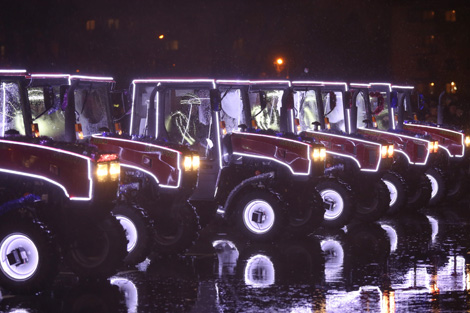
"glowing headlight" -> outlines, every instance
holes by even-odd
[[[193,170],[195,171],[199,169],[200,163],[200,159],[199,155],[193,155],[191,156],[186,156],[185,155],[183,164],[185,172],[186,171],[190,171]]]
[[[98,163],[97,166],[97,172],[96,170],[98,181],[101,182],[106,180],[108,175],[108,164],[106,163]]]
[[[111,177],[111,180],[114,181],[118,180],[120,175],[120,163],[118,162],[111,162],[109,166],[109,173]]]
[[[387,157],[388,147],[389,146],[382,146],[381,149],[381,156],[382,158],[386,158]]]
[[[428,149],[430,153],[437,153],[438,149],[438,142],[436,141],[431,141],[433,142],[429,142],[429,146]]]
[[[465,143],[466,147],[469,147],[470,145],[470,136],[466,136],[465,139]]]
[[[387,150],[387,154],[388,158],[392,158],[394,153],[394,147],[393,145],[389,145]]]
[[[312,158],[314,162],[319,161],[324,161],[326,156],[326,149],[324,148],[314,148],[312,152]]]

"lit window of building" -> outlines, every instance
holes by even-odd
[[[435,13],[435,12],[431,10],[427,10],[423,12],[423,20],[430,20],[434,19]]]
[[[91,31],[95,29],[95,20],[89,20],[87,21],[86,22],[86,29],[87,31]]]
[[[117,29],[115,30],[119,29],[119,19],[108,19],[108,28],[111,29]]]
[[[456,11],[454,10],[450,10],[445,12],[445,20],[448,22],[455,22],[456,20]]]

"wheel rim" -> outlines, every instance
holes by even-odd
[[[320,192],[320,194],[323,200],[327,205],[328,203],[328,207],[325,212],[324,219],[327,220],[333,220],[337,218],[342,215],[344,208],[344,202],[342,197],[337,191],[330,189],[325,189]]]
[[[266,256],[261,254],[257,254],[259,255],[252,256],[247,262],[245,269],[245,284],[252,287],[259,288],[267,287],[275,283],[275,271],[274,266],[271,260]]]
[[[128,218],[122,215],[116,215],[116,218],[120,223],[124,229],[126,234],[126,239],[128,240],[127,247],[127,252],[131,252],[135,247],[138,241],[138,232],[136,227],[134,223]]]
[[[436,178],[433,176],[429,174],[426,174],[431,183],[432,190],[431,195],[431,199],[435,197],[437,194],[439,189],[439,185]]]
[[[39,253],[37,248],[33,241],[26,235],[18,233],[14,233],[4,238],[0,245],[0,266],[5,275],[15,280],[26,280],[33,276],[38,267],[39,259]],[[19,254],[22,263],[11,264],[7,256],[12,254],[13,251],[17,255]]]
[[[255,234],[264,234],[270,231],[274,225],[275,219],[275,214],[274,210],[271,205],[267,202],[262,200],[253,200],[246,205],[243,212],[243,221],[247,229],[251,232]]]
[[[389,191],[390,195],[390,200],[391,198],[389,205],[392,206],[396,203],[398,196],[398,191],[395,185],[391,182],[387,180],[383,180]]]

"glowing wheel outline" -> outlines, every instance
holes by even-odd
[[[439,185],[435,177],[429,174],[426,174],[431,183],[431,199],[433,199],[437,194],[439,190]]]
[[[329,208],[325,211],[324,218],[326,220],[334,220],[341,216],[344,211],[344,201],[342,196],[336,190],[330,189],[323,189],[325,190],[321,190],[320,194],[324,202],[328,204]]]
[[[13,233],[4,238],[0,244],[0,267],[3,273],[12,279],[18,281],[23,281],[27,280],[33,276],[38,268],[39,260],[39,253],[37,248],[33,241],[27,236],[21,233]],[[6,256],[16,249],[22,249],[21,253],[23,258],[27,257],[25,264],[17,265],[10,265]]]
[[[128,218],[122,215],[115,215],[116,218],[120,223],[124,229],[126,234],[126,239],[128,240],[127,247],[127,252],[130,253],[136,247],[138,240],[138,233],[137,228],[133,222]]]
[[[246,204],[243,210],[243,221],[246,228],[251,232],[259,235],[267,233],[273,228],[275,221],[275,212],[271,205],[266,201],[258,199],[253,200]],[[263,215],[263,219],[261,223],[258,223],[252,220],[252,216],[256,213],[260,213]]]
[[[390,201],[389,205],[392,206],[395,204],[398,198],[398,191],[396,187],[393,183],[388,180],[386,180],[382,179],[382,180],[385,184],[390,194]]]

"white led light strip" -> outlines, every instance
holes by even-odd
[[[328,136],[347,139],[347,140],[362,142],[367,144],[374,145],[379,147],[379,152],[380,154],[381,153],[382,145],[378,143],[361,139],[338,135],[309,130],[307,133],[317,134],[321,136]],[[358,159],[350,155],[348,155],[336,152],[330,151],[327,148],[326,153],[345,157],[353,159],[357,164],[360,170],[363,171],[370,171],[375,172],[379,169],[381,161],[381,155],[379,154],[378,160],[377,164],[375,169],[364,169],[362,168]]]
[[[308,168],[307,173],[305,173],[295,172],[290,165],[286,163],[276,159],[272,157],[255,155],[245,153],[237,152],[233,152],[234,155],[238,155],[242,156],[251,157],[262,159],[268,159],[276,162],[287,167],[288,167],[292,174],[299,176],[306,176],[310,175],[311,170],[310,145],[299,141],[283,138],[272,136],[260,134],[256,134],[237,132],[232,132],[234,133],[238,133],[244,135],[249,135],[253,136],[258,137],[258,136],[263,137],[273,138],[281,141],[285,141],[292,142],[298,144],[307,146],[307,152]]]
[[[140,167],[135,166],[126,164],[121,160],[121,166],[136,169],[144,172],[150,175],[157,183],[160,187],[165,188],[173,188],[175,189],[180,187],[182,173],[181,168],[180,161],[182,157],[182,152],[169,148],[162,146],[141,142],[140,141],[123,139],[119,138],[105,137],[96,134],[91,136],[100,139],[104,139],[110,141],[117,141],[124,142],[141,145],[147,147],[154,147],[158,149],[173,152],[177,155],[177,163],[178,177],[178,181],[176,186],[160,184],[156,176],[150,172]]]
[[[2,131],[1,136],[4,137],[6,125],[5,126],[6,120],[6,96],[5,83],[2,83]]]
[[[291,82],[287,80],[261,80],[257,81],[250,81],[250,84],[255,84],[253,85],[260,84],[285,84],[289,86],[289,87],[291,86]]]
[[[410,164],[421,165],[425,165],[427,162],[429,155],[430,152],[428,148],[429,146],[429,140],[413,137],[406,135],[394,133],[383,131],[361,127],[360,129],[365,131],[379,133],[393,136],[406,138],[410,139],[414,141],[420,141],[426,144],[426,148],[427,152],[424,162],[417,162],[413,163],[410,159],[408,154],[405,152],[399,149],[395,148],[394,151],[400,152],[406,156]]]
[[[292,81],[292,85],[307,86],[342,86],[344,87],[344,91],[348,91],[348,87],[347,83],[343,82],[335,82],[315,81]]]
[[[416,125],[410,123],[409,125],[408,123],[405,125],[409,126],[422,128],[437,129],[441,131],[449,132],[452,133],[460,135],[461,137],[462,153],[459,155],[452,155],[449,150],[444,147],[440,145],[438,146],[440,147],[447,151],[450,157],[463,157],[465,152],[465,137],[463,133],[444,128],[440,127],[431,126],[423,125],[418,124]]]
[[[12,69],[14,70],[6,69],[0,69],[0,74],[24,74],[22,73],[26,74],[27,72],[26,70],[22,69]]]
[[[60,187],[64,192],[67,197],[71,200],[86,201],[91,200],[93,196],[92,189],[93,191],[93,181],[91,171],[91,159],[82,155],[75,153],[55,148],[26,143],[6,140],[0,139],[0,143],[3,143],[17,145],[31,147],[53,151],[59,153],[67,154],[72,156],[81,158],[87,161],[88,172],[89,188],[89,193],[88,197],[70,197],[70,196],[66,188],[61,184],[51,179],[41,175],[38,175],[25,172],[15,171],[7,169],[0,168],[0,172],[4,172],[19,175],[38,178],[39,179],[45,180]]]

